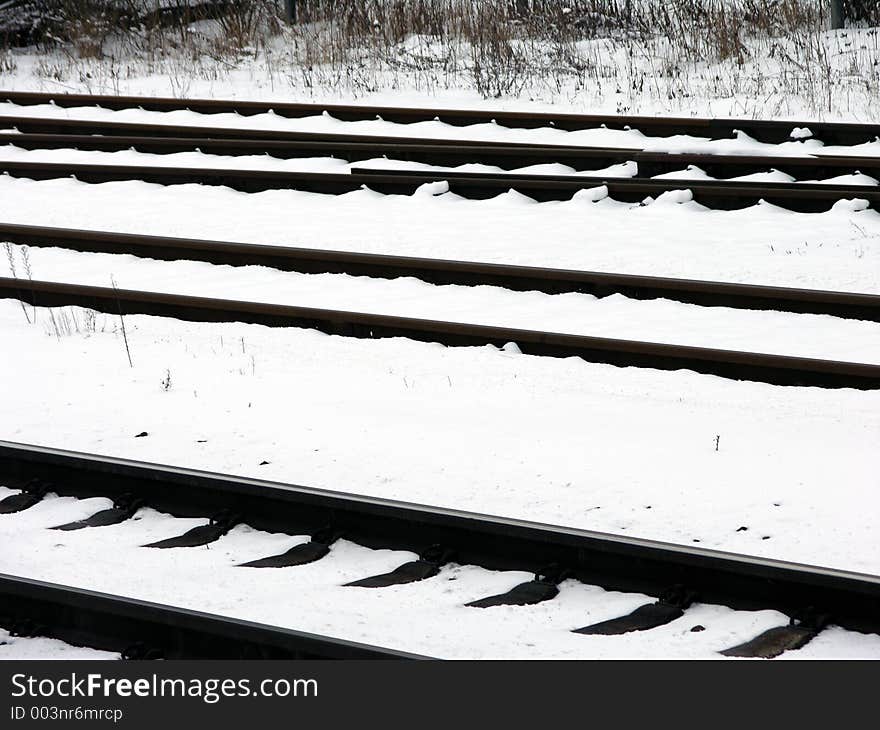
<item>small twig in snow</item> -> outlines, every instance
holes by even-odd
[[[127,335],[124,318],[121,307],[121,303],[117,295],[117,303],[125,347],[130,367],[133,368],[133,366]],[[115,292],[118,289],[113,275],[111,275],[111,284]]]

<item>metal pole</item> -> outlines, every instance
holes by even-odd
[[[844,5],[843,7],[844,0],[830,0],[830,17],[831,29],[841,29],[845,27]]]
[[[285,20],[290,24],[296,23],[296,9],[295,0],[284,0]]]

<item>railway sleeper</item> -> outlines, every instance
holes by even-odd
[[[143,547],[158,548],[163,549],[183,547],[198,547],[206,545],[215,541],[226,534],[241,521],[240,516],[229,510],[224,510],[212,516],[208,525],[200,525],[189,530],[184,534],[144,545]]]
[[[669,623],[683,616],[686,609],[690,607],[697,598],[698,594],[682,585],[676,585],[664,592],[656,602],[640,606],[629,614],[573,630],[573,633],[592,635],[617,635],[637,631],[643,631],[655,628]]]
[[[642,605],[626,615],[573,630],[577,634],[610,636],[649,630],[668,624],[682,616],[698,598],[698,592],[676,584],[661,594],[657,601]],[[743,643],[718,652],[729,657],[773,659],[786,651],[801,649],[831,623],[831,615],[810,607],[798,616],[793,616],[787,626],[774,627]],[[486,608],[504,605],[532,605],[554,599],[559,593],[558,584],[575,575],[570,569],[553,564],[537,572],[532,580],[521,583],[506,592],[469,602],[467,607]],[[354,587],[380,588],[417,582],[436,576],[442,567],[455,559],[454,551],[439,545],[432,545],[421,552],[417,560],[407,562],[388,572],[353,581],[344,585]],[[237,567],[292,567],[315,562],[328,554],[333,543],[344,536],[343,531],[331,525],[315,531],[308,542],[297,545],[284,553],[244,563]],[[216,541],[241,521],[240,516],[229,510],[222,510],[213,516],[209,524],[196,527],[179,536],[143,546],[163,548],[202,546]],[[71,530],[116,524],[130,518],[145,502],[126,493],[117,498],[113,507],[87,518],[48,529]],[[10,626],[10,634],[21,637],[52,636],[51,629],[26,617],[12,622],[0,622]],[[164,659],[163,651],[139,642],[123,650],[123,659]],[[30,501],[52,489],[50,483],[34,478],[24,486],[31,489],[7,498],[26,496]]]
[[[3,621],[0,625],[7,625],[10,636],[25,638],[31,638],[49,635],[49,628],[44,624],[27,617]]]
[[[787,651],[801,649],[831,623],[831,616],[810,606],[800,617],[792,617],[788,625],[768,629],[756,637],[744,643],[719,652],[728,657],[756,658],[763,658],[772,659]]]
[[[793,616],[789,625],[774,627],[742,644],[720,651],[724,656],[739,657],[774,658],[786,651],[800,649],[831,623],[832,613],[809,608]],[[574,630],[574,634],[615,635],[660,627],[681,617],[697,598],[697,593],[690,586],[676,585],[660,594],[656,602],[640,606],[628,615]],[[533,580],[516,585],[508,592],[472,601],[467,606],[485,608],[502,605],[532,605],[555,598],[559,593],[559,584],[568,578],[578,577],[571,570],[554,563],[537,572]],[[352,584],[367,587],[379,587],[413,582],[434,576],[443,565],[452,560],[453,552],[439,545],[434,545],[419,553],[419,559],[405,563],[389,573],[362,579]],[[244,564],[253,567],[279,567],[304,564],[319,559],[328,553],[332,543],[343,536],[343,529],[332,523],[312,533],[310,542],[296,546],[285,553]],[[214,515],[209,524],[194,528],[183,535],[152,545],[159,546],[203,545],[220,537],[241,521],[239,515],[228,509]],[[23,491],[0,501],[0,505],[6,504],[8,512],[20,511],[39,502],[49,491],[56,491],[55,483],[36,477],[23,482]],[[69,525],[96,522],[101,524],[105,513],[120,510],[136,510],[142,503],[129,494],[122,494],[114,501],[114,507]],[[16,618],[39,620],[39,616],[20,615]],[[7,621],[0,625],[11,626]]]
[[[469,602],[465,605],[469,607],[486,608],[504,605],[532,605],[553,599],[559,594],[558,584],[573,575],[570,570],[554,564],[546,567],[536,573],[534,579],[520,584],[505,593],[495,595]]]
[[[124,649],[121,653],[122,660],[160,660],[165,659],[165,653],[160,649],[141,641],[137,641]]]
[[[239,567],[266,568],[275,568],[292,567],[312,563],[326,556],[330,551],[331,545],[343,536],[345,531],[337,529],[332,526],[327,526],[313,533],[309,541],[297,545],[283,553],[239,564]]]
[[[92,527],[100,527],[118,524],[131,518],[144,504],[144,500],[126,492],[114,499],[114,506],[96,513],[86,518],[49,528],[54,530],[71,531]]]
[[[376,588],[412,583],[436,576],[442,567],[453,559],[454,553],[440,545],[433,545],[423,551],[417,560],[404,563],[388,573],[376,575],[361,579],[345,584],[346,586]]]
[[[29,480],[23,487],[22,491],[16,494],[10,495],[0,501],[0,514],[10,514],[19,512],[28,509],[41,501],[52,488],[51,484],[37,478]]]

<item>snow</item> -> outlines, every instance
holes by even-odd
[[[18,302],[3,300],[0,309],[5,346],[18,356],[0,361],[0,381],[16,385],[5,389],[0,431],[8,439],[263,478],[687,544],[874,573],[880,570],[875,504],[877,487],[876,445],[880,430],[879,392],[771,386],[679,371],[665,372],[500,352],[495,348],[450,348],[402,339],[362,340],[324,335],[314,331],[239,324],[198,324],[141,316],[124,318],[134,367],[129,368],[117,317],[99,315],[91,333],[79,314],[79,334],[57,336],[46,311],[37,310],[38,324],[28,326]]]
[[[722,179],[732,181],[755,183],[789,183],[798,182],[804,184],[824,184],[877,186],[880,181],[857,171],[820,180],[798,179],[791,175],[775,169],[767,171],[726,178],[718,178],[710,175],[697,165],[688,165],[685,169],[654,175],[651,179],[663,179],[709,181]]]
[[[49,498],[24,513],[0,516],[0,534],[12,547],[0,556],[0,570],[26,570],[29,576],[56,582],[74,582],[99,590],[217,613],[445,658],[604,658],[655,657],[720,658],[717,653],[787,620],[775,611],[734,611],[720,606],[697,604],[678,620],[650,632],[611,637],[574,635],[571,629],[622,615],[653,599],[639,594],[610,592],[571,580],[562,583],[557,598],[534,606],[479,609],[464,606],[468,601],[505,591],[532,576],[526,572],[490,571],[474,566],[449,564],[434,579],[382,589],[348,588],[343,583],[389,570],[417,556],[411,552],[368,549],[340,539],[326,558],[309,565],[279,570],[237,568],[235,564],[284,551],[303,541],[305,537],[265,533],[241,524],[215,543],[199,549],[151,550],[137,546],[186,531],[200,520],[175,518],[146,508],[122,525],[64,533],[62,537],[43,528],[82,517],[108,505],[108,499]],[[833,627],[815,651],[880,658],[880,637],[865,637]],[[689,630],[699,624],[705,631]]]
[[[5,222],[295,246],[552,267],[874,293],[880,293],[880,215],[862,202],[841,201],[825,213],[797,213],[764,204],[735,211],[709,210],[695,203],[637,206],[608,199],[606,188],[581,191],[569,201],[538,203],[518,193],[483,201],[463,200],[452,194],[407,196],[383,195],[367,190],[336,196],[294,191],[268,191],[249,195],[218,186],[185,185],[163,186],[135,181],[91,184],[65,179],[39,182],[0,176],[0,219]],[[35,279],[46,273],[36,269]]]
[[[654,175],[651,179],[666,179],[689,180],[712,180],[714,178],[697,165],[688,165],[685,169]]]
[[[536,292],[517,292],[494,286],[432,285],[413,278],[383,279],[333,274],[301,274],[257,266],[239,267],[188,261],[159,261],[127,255],[86,253],[54,248],[39,248],[28,252],[34,279],[109,287],[113,279],[119,288],[389,315],[603,337],[880,364],[880,323],[842,319],[830,316],[700,306],[665,300],[639,300],[613,295],[599,299],[591,295],[575,293],[552,295]],[[21,260],[22,248],[12,245],[13,258]]]
[[[5,630],[0,627],[0,661],[7,660],[45,660],[49,659],[68,660],[112,660],[120,658],[118,654],[86,647],[74,646],[58,640],[44,637],[13,637]]]
[[[791,118],[793,132],[808,119],[870,120],[876,107],[877,34],[875,28],[850,28],[844,31],[796,27],[777,33],[739,34],[745,53],[726,56],[700,22],[660,37],[635,37],[610,27],[598,38],[586,37],[566,44],[563,58],[558,44],[536,39],[510,41],[523,66],[514,82],[499,89],[500,96],[479,87],[471,59],[485,56],[485,49],[472,48],[455,28],[441,37],[419,32],[386,45],[362,44],[360,36],[346,41],[344,28],[335,28],[343,48],[312,26],[282,36],[264,39],[243,52],[229,51],[217,59],[215,39],[221,35],[215,23],[192,23],[185,39],[144,42],[106,41],[103,58],[77,58],[76,53],[16,50],[7,54],[0,73],[3,88],[125,94],[340,102],[341,98],[361,103],[469,108],[553,111],[562,105],[576,112]],[[506,78],[509,67],[496,68],[490,57],[488,70]],[[324,55],[332,56],[336,63],[315,62]]]
[[[818,181],[827,184],[862,185],[867,185],[871,186],[880,184],[877,179],[859,172],[855,170],[855,173],[837,176]]]
[[[795,659],[850,659],[863,658],[873,654],[880,643],[880,636],[873,634],[865,634],[853,632],[846,632],[839,627],[833,626],[821,633],[801,650],[783,653],[778,659],[790,660]]]
[[[728,178],[734,180],[741,182],[766,183],[790,183],[795,181],[794,177],[774,169],[768,172],[761,172]]]

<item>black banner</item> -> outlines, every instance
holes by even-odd
[[[0,728],[62,727],[68,726],[169,730],[185,727],[240,728],[295,727],[305,722],[319,723],[320,730],[341,727],[469,728],[476,725],[543,728],[588,726],[599,721],[628,729],[641,721],[659,727],[738,721],[758,728],[777,720],[783,728],[802,720],[829,725],[868,716],[880,665],[869,662],[772,662],[762,661],[704,662],[447,662],[190,662],[0,661]]]

